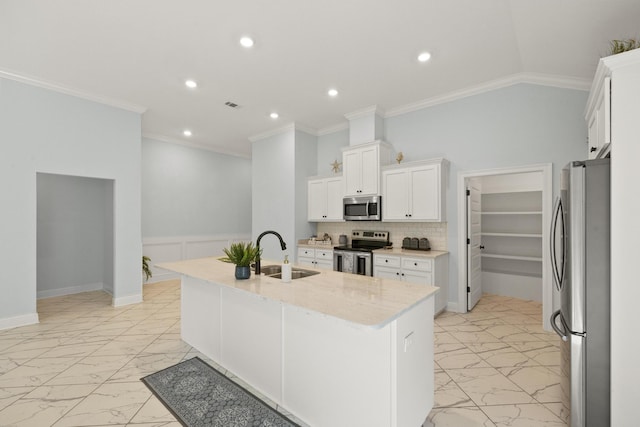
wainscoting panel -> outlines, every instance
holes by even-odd
[[[151,258],[151,269],[153,276],[145,283],[151,283],[180,278],[179,274],[155,267],[155,264],[169,262],[215,256],[216,257],[224,255],[223,248],[227,247],[232,243],[251,240],[251,236],[248,234],[244,235],[230,235],[196,236],[156,237],[143,239],[143,254]]]
[[[208,241],[186,242],[186,259],[192,259],[205,257],[215,255],[223,255],[223,248],[228,247],[228,240],[208,240]]]

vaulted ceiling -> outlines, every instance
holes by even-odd
[[[275,0],[269,1],[247,0],[222,1],[200,0],[0,0],[0,76],[32,83],[143,112],[143,133],[151,137],[247,156],[251,154],[249,137],[273,131],[293,122],[319,134],[345,126],[345,114],[374,105],[393,114],[410,106],[502,81],[534,81],[587,90],[600,57],[607,55],[611,39],[640,37],[640,0]],[[248,34],[256,43],[250,48],[243,48],[238,41]],[[418,53],[429,51],[432,58],[424,64],[416,60]],[[195,80],[199,87],[190,90],[184,85],[187,79]],[[336,98],[326,95],[330,87],[339,90]],[[238,109],[224,105],[228,101],[238,104]],[[192,130],[190,138],[183,135],[184,129]],[[277,119],[270,118],[272,111],[280,114]]]

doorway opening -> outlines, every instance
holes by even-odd
[[[553,310],[553,292],[549,267],[549,237],[547,232],[550,226],[552,195],[552,164],[462,172],[458,173],[458,195],[459,265],[458,302],[459,312],[470,311],[484,292],[542,302],[543,307],[542,322],[544,329],[550,330],[549,318]]]
[[[114,180],[44,173],[36,173],[37,213],[37,277],[36,281],[37,299],[101,290],[113,296],[114,290]],[[111,302],[111,298],[104,298],[105,302]]]

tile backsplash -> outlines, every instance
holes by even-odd
[[[420,238],[425,237],[429,239],[432,250],[440,250],[444,251],[448,250],[447,241],[447,223],[398,223],[371,221],[347,221],[349,222],[321,223],[317,223],[317,231],[318,237],[322,237],[326,232],[332,239],[332,244],[337,245],[340,234],[347,235],[349,243],[351,243],[351,232],[356,229],[378,231],[388,231],[390,234],[390,239],[394,247],[401,248],[403,237],[415,237]]]

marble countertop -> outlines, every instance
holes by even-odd
[[[297,246],[299,248],[319,249],[324,250],[333,250],[334,247],[339,245],[331,244],[314,244],[302,243],[298,243]]]
[[[406,256],[428,258],[436,258],[445,255],[449,253],[448,251],[440,251],[432,250],[428,251],[414,250],[409,250],[400,248],[396,248],[388,249],[384,248],[382,249],[377,249],[373,251],[374,255],[387,255]]]
[[[234,275],[235,265],[221,261],[217,258],[212,257],[158,264],[157,267],[179,273],[187,276],[244,291],[269,299],[347,321],[357,325],[377,329],[386,325],[420,302],[434,295],[440,289],[433,286],[419,285],[393,280],[344,273],[321,269],[316,269],[320,274],[293,280],[288,283],[263,275],[257,276],[253,273],[248,280],[236,280]],[[262,260],[262,267],[278,263]]]

